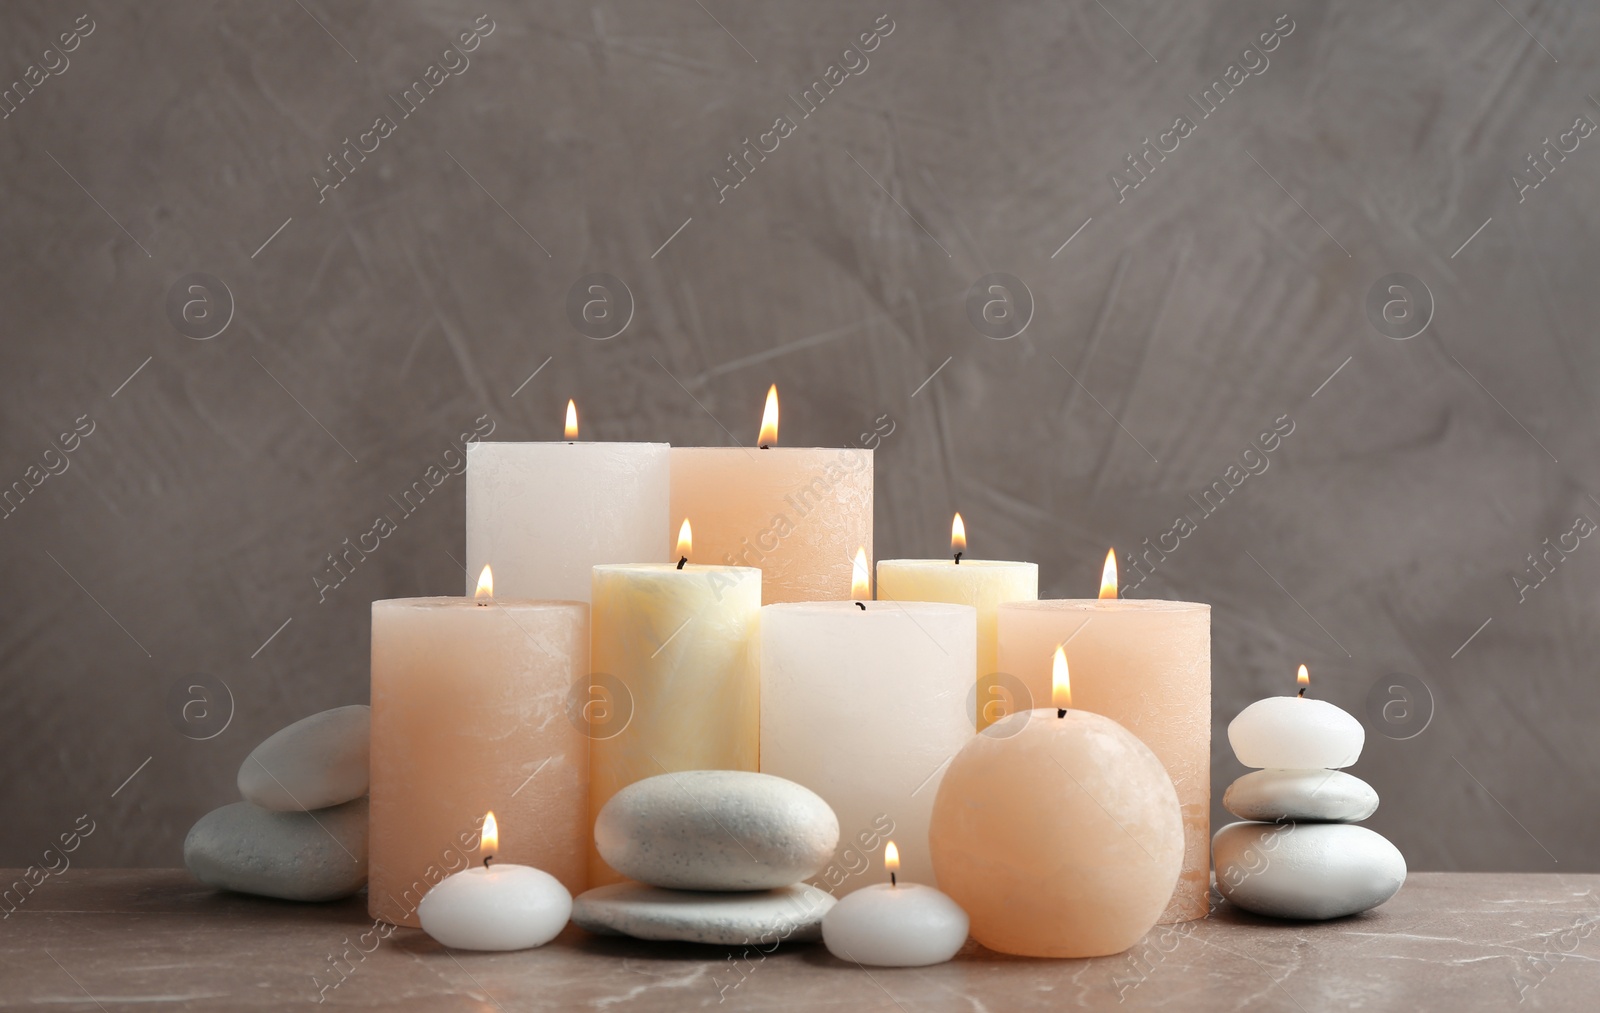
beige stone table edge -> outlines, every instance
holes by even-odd
[[[0,889],[11,889],[0,911],[0,1010],[272,1010],[324,1006],[398,1010],[774,1010],[993,1011],[1101,1008],[1212,1010],[1422,1010],[1595,1009],[1600,991],[1600,875],[1414,873],[1397,897],[1373,912],[1328,923],[1282,923],[1250,916],[1222,902],[1205,921],[1157,929],[1128,954],[1091,960],[1053,961],[1006,957],[969,943],[953,962],[924,969],[865,969],[837,960],[817,945],[760,949],[648,943],[593,936],[572,926],[546,948],[512,954],[449,952],[415,929],[399,929],[386,939],[366,916],[364,896],[328,905],[303,905],[216,892],[195,884],[182,870],[104,870],[73,867],[19,894],[17,870],[0,873]]]

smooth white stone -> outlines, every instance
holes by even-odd
[[[1360,722],[1346,711],[1326,701],[1290,696],[1265,698],[1246,707],[1228,726],[1228,738],[1237,757],[1244,766],[1255,768],[1343,768],[1356,763],[1364,744],[1365,732]]]
[[[594,825],[595,844],[602,858],[621,875],[654,886],[683,890],[738,891],[774,889],[807,879],[825,866],[832,857],[839,838],[839,824],[832,809],[820,796],[803,786],[775,776],[751,772],[706,770],[657,775],[619,790],[602,808]]]
[[[1322,920],[1360,913],[1385,902],[1401,888],[1407,875],[1404,857],[1386,838],[1364,827],[1333,823],[1274,824],[1243,822],[1223,826],[1212,839],[1218,889],[1227,900],[1246,910],[1271,917]]]
[[[740,945],[814,941],[820,937],[822,919],[837,902],[831,894],[802,883],[774,890],[742,893],[668,890],[629,882],[595,888],[579,895],[573,903],[572,922],[594,933],[623,935],[650,940],[671,940],[724,945]]]
[[[886,883],[860,889],[842,898],[822,920],[822,936],[827,949],[838,958],[863,965],[897,967],[925,966],[949,961],[967,940],[969,921],[967,913],[948,896],[934,888],[918,884],[891,885]]]
[[[1379,797],[1370,785],[1355,776],[1331,769],[1262,769],[1241,776],[1228,787],[1223,798],[1224,808],[1242,819],[1265,822],[1290,821],[1354,823],[1369,818],[1378,809]]]
[[[340,804],[367,794],[369,781],[370,708],[365,705],[353,705],[319,712],[285,727],[262,742],[247,756],[239,771],[237,782],[241,797],[261,807],[278,811],[309,811]]]
[[[508,863],[467,869],[447,877],[428,891],[418,905],[417,913],[423,930],[446,947],[485,951],[511,951],[541,946],[558,935],[569,919],[573,905],[572,896],[558,880],[544,871],[528,866]]]
[[[206,814],[192,827],[184,843],[184,863],[200,882],[218,888],[297,901],[329,901],[356,893],[367,881],[368,803],[364,798],[311,813],[272,812],[247,802],[233,803]]]

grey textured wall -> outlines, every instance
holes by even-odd
[[[964,511],[975,557],[1037,559],[1046,596],[1092,595],[1105,547],[1156,544],[1185,510],[1195,525],[1135,593],[1213,602],[1217,794],[1238,772],[1220,729],[1250,699],[1288,691],[1296,662],[1310,663],[1317,693],[1364,717],[1400,674],[1433,699],[1427,727],[1392,707],[1356,768],[1384,797],[1373,825],[1424,869],[1600,870],[1598,548],[1577,533],[1537,587],[1526,556],[1599,518],[1593,333],[1600,145],[1573,121],[1600,122],[1600,12],[1561,3],[1027,2],[1008,3],[455,2],[7,3],[0,11],[0,82],[38,81],[2,110],[0,483],[44,479],[2,521],[0,865],[26,865],[85,812],[98,826],[79,863],[177,865],[182,834],[200,813],[232,797],[237,764],[261,737],[307,712],[366,699],[369,600],[461,590],[463,481],[452,475],[347,579],[318,598],[327,563],[487,414],[499,439],[556,439],[566,397],[577,396],[588,436],[712,444],[752,438],[767,383],[781,386],[785,444],[847,445],[884,413],[897,423],[878,451],[878,555],[942,555],[951,510]],[[1395,272],[1421,279],[1437,304],[1427,329],[1404,341],[1381,335],[1365,305],[1376,281]],[[636,310],[621,336],[594,341],[568,319],[569,289],[600,271],[625,282]],[[969,320],[968,291],[991,271],[1025,282],[1035,308],[1022,336],[995,341]],[[234,702],[226,727],[168,697],[201,674],[226,684]],[[736,189],[726,159],[746,138],[776,147]],[[375,148],[337,187],[325,161],[346,139]],[[833,64],[845,78],[809,116],[800,95]],[[1241,84],[1207,117],[1197,100],[1232,64]],[[1124,161],[1145,140],[1175,147],[1140,177]],[[433,64],[445,80],[414,110],[400,95]],[[1248,449],[1283,414],[1295,427],[1269,455]],[[94,29],[67,54],[46,54],[86,11]],[[464,60],[442,54],[464,32],[493,24]],[[862,67],[847,46],[893,21]],[[1195,502],[1215,479],[1231,492],[1210,517]],[[1555,142],[1543,183],[1524,159]],[[1292,22],[1261,61],[1245,47]]]

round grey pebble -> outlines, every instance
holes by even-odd
[[[831,860],[839,838],[839,825],[833,810],[822,798],[802,785],[770,775],[750,772],[707,770],[662,774],[622,788],[600,811],[595,824],[595,844],[602,858],[622,876],[655,886],[681,890],[726,891],[768,890],[797,883],[815,874]]]
[[[594,888],[576,897],[570,920],[586,930],[605,935],[623,935],[645,940],[680,941],[732,946],[789,942],[811,942],[820,939],[822,919],[837,902],[835,897],[811,885],[797,884],[774,890],[742,893],[670,890],[629,882]]]
[[[206,814],[192,827],[184,843],[184,861],[190,872],[203,884],[226,890],[296,901],[331,901],[358,892],[367,881],[368,805],[364,798],[312,813],[269,811],[248,802],[233,803]]]
[[[309,811],[344,803],[367,794],[369,780],[370,708],[365,705],[352,705],[316,713],[285,727],[262,742],[247,756],[239,771],[237,782],[242,798],[265,808],[278,811]]]
[[[1285,919],[1324,920],[1355,914],[1383,904],[1403,886],[1407,871],[1404,857],[1386,838],[1364,827],[1333,823],[1276,824],[1245,822],[1226,825],[1215,834],[1212,845],[1217,887],[1225,899],[1243,909],[1258,914]]]
[[[1354,823],[1369,818],[1378,808],[1379,798],[1375,790],[1363,780],[1341,771],[1326,769],[1262,769],[1245,774],[1231,784],[1223,796],[1223,806],[1241,819],[1265,822],[1325,822]]]

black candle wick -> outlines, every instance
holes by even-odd
[[[954,561],[956,565],[959,565],[961,561],[961,556],[963,555],[963,551],[958,551],[954,553]]]
[[[862,610],[866,611],[864,603],[858,601],[854,603]]]
[[[491,863],[494,859],[495,855],[486,855],[484,858],[483,864],[485,868],[488,868]]]
[[[682,556],[678,562],[676,569],[682,570],[688,561],[687,556]]]

